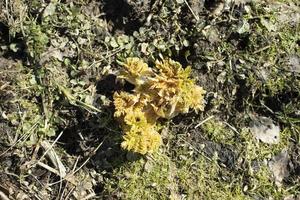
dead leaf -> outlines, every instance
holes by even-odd
[[[54,14],[56,9],[56,3],[49,3],[45,9],[44,8],[43,16],[44,18],[48,16],[50,16]]]
[[[281,186],[281,181],[282,183],[283,179],[289,176],[289,171],[287,167],[288,165],[289,160],[289,156],[287,150],[283,150],[282,152],[274,157],[273,157],[272,161],[269,162],[269,167],[274,177],[275,183],[277,186]]]

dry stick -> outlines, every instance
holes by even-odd
[[[26,190],[27,188],[27,190],[31,195],[32,196],[33,195],[36,199],[41,200],[42,200],[38,195],[36,192],[36,190],[33,191],[35,192],[33,192],[31,187],[29,185],[21,184],[25,186],[23,186]]]
[[[43,141],[42,140],[41,145],[44,149],[48,149],[49,150],[47,154],[52,163],[59,169],[60,175],[62,177],[66,176],[66,169],[59,158],[55,151],[51,148],[51,146],[48,141]]]
[[[79,157],[77,157],[73,167],[71,171],[75,171],[76,168],[79,160]],[[75,186],[66,194],[68,195],[64,198],[67,199],[68,199],[72,192],[75,190],[76,186]],[[65,185],[64,190],[62,192],[60,199],[61,200],[63,199],[63,196],[65,192],[65,188],[66,189],[68,185],[68,181]],[[62,179],[60,183],[61,185],[62,181]]]
[[[203,152],[199,150],[190,143],[185,140],[181,138],[178,139],[181,140],[187,144],[191,146],[189,147],[191,147],[197,152],[210,161],[212,161],[212,159],[205,155],[204,152]]]
[[[203,152],[200,151],[191,144],[186,141],[185,141],[182,139],[180,140],[182,140],[191,146],[191,147],[199,153],[201,154],[206,158],[211,161],[211,159],[209,157],[205,156]],[[202,121],[198,124],[194,127],[196,128],[200,126],[206,122],[214,117],[214,115],[211,116]],[[239,134],[239,133],[236,128],[229,124],[230,123],[224,122],[227,126],[231,128],[235,133]]]
[[[3,90],[8,86],[10,85],[8,83],[4,83],[0,88],[0,90]],[[0,72],[0,74],[1,74],[1,73]]]
[[[255,54],[256,54],[265,50],[271,47],[272,46],[268,45],[264,47],[257,50],[252,53]]]
[[[72,188],[67,194],[65,198],[64,197],[65,192],[68,186],[68,182],[66,182],[66,183],[63,190],[62,191],[59,199],[61,200],[65,199],[69,199],[69,197],[73,191],[74,191],[77,186],[78,185],[74,185]],[[80,157],[77,157],[73,168],[71,171],[74,171],[77,165],[79,158]],[[60,181],[61,179],[60,185],[61,185],[63,180],[61,178]]]
[[[73,172],[73,174],[77,173],[91,158],[91,157],[92,156],[88,157],[82,165],[77,169]],[[102,145],[107,137],[104,138],[104,139],[96,148],[92,153],[93,156]]]
[[[71,174],[67,174],[64,178],[63,176],[63,179],[53,183],[49,184],[49,186],[51,186],[61,182],[66,179],[66,181],[68,177],[69,179],[83,167],[91,158],[91,156],[87,158],[81,166],[74,171],[72,172],[69,173]],[[96,148],[92,153],[93,154],[100,148],[105,140],[108,136],[104,138],[104,139]]]
[[[23,139],[25,138],[25,140],[29,137],[32,130],[36,127],[38,123],[41,118],[41,116],[36,122],[36,123],[32,125],[30,129],[22,136],[13,144],[7,149],[2,153],[1,152],[0,157],[2,156],[10,150],[19,142]]]
[[[59,173],[57,174],[60,178],[61,181],[62,179],[62,178],[66,177],[66,169],[65,167],[58,156],[57,155],[54,150],[53,147],[58,140],[61,136],[63,132],[64,131],[62,131],[51,145],[47,142],[49,141],[43,141],[42,140],[41,145],[46,151],[43,155],[38,162],[46,155],[47,155],[53,164],[59,169]],[[62,186],[62,182],[60,182],[59,193],[61,192]],[[77,184],[69,178],[65,180],[67,180],[74,184]]]
[[[196,20],[198,23],[199,19],[199,16],[194,13],[194,12],[186,0],[184,0],[185,3],[189,9]]]
[[[214,117],[214,115],[212,115],[210,116],[199,123],[194,127],[197,128],[208,121]]]
[[[71,188],[71,189],[66,196],[65,199],[69,199],[69,198],[75,189],[76,187],[75,186]]]
[[[57,163],[58,163],[58,167],[60,175],[61,176],[59,176],[61,180],[62,177],[61,175],[63,171],[64,173],[64,177],[66,174],[66,169],[62,163],[58,158],[59,157],[55,156]],[[47,152],[51,150],[63,133],[63,131],[61,131],[59,135],[58,135],[54,141],[46,151],[44,155],[42,156],[46,155]],[[62,185],[62,181],[59,186],[59,190],[58,190],[59,192],[58,193],[62,192],[61,191]],[[59,164],[60,162],[61,164],[60,166]],[[50,154],[49,157],[51,158]]]
[[[58,171],[55,169],[39,161],[38,160],[37,165],[38,165],[42,167],[55,174],[59,176],[59,171]]]
[[[59,199],[60,200],[62,200],[66,189],[68,185],[68,182],[67,181],[62,191],[62,193],[60,187],[59,189],[58,196],[60,196]],[[62,181],[60,184],[61,187],[62,183]],[[67,199],[69,198],[64,198]],[[62,195],[60,195],[60,194],[61,194]]]
[[[44,153],[37,162],[41,161],[47,154],[52,148],[53,150],[53,147],[59,139],[61,136],[63,132],[62,130],[60,133],[54,141],[49,147],[49,149],[48,147]]]
[[[262,101],[261,103],[262,105],[273,114],[274,114],[274,111],[263,103]]]
[[[52,148],[50,144],[50,147],[48,149],[50,152],[47,153],[48,156],[52,162],[59,170],[59,176],[61,181],[62,179],[62,178],[66,176],[67,172],[66,173],[66,169],[65,167],[58,156],[57,155],[53,148]],[[47,145],[47,148],[49,144],[48,141],[44,141],[43,140],[42,145],[45,149],[45,145]],[[60,181],[59,190],[58,194],[60,194],[62,189],[62,181],[61,183]],[[55,139],[58,140],[58,139],[59,138]],[[60,136],[62,133],[61,131],[61,133]]]
[[[87,200],[92,198],[96,196],[96,194],[94,193],[92,193],[88,195],[81,200]]]
[[[40,184],[41,187],[45,188],[45,186],[37,177],[32,174],[29,175],[34,178],[36,182]]]
[[[228,123],[227,122],[223,122],[223,123],[233,130],[235,133],[240,134],[235,127],[234,127]]]
[[[58,197],[59,195],[60,194],[61,194],[59,199],[62,200],[63,200],[63,198],[65,191],[68,186],[68,182],[67,181],[62,191],[61,193],[61,188],[59,190]],[[60,182],[60,187],[62,186],[62,182]],[[76,186],[72,186],[75,188],[76,188]],[[67,197],[64,199],[69,199]]]
[[[11,16],[9,14],[9,6],[8,8],[9,4],[8,0],[4,1],[6,2],[5,5],[6,3],[5,7],[6,5],[6,11],[7,17],[6,15],[8,22],[12,22],[9,20],[11,20]]]
[[[0,199],[5,200],[10,200],[1,190],[0,193]]]
[[[60,200],[62,200],[64,196],[65,191],[68,185],[68,182],[66,182],[65,186],[61,194]],[[73,167],[71,171],[74,171],[76,169],[79,159],[79,155],[76,159],[76,160]],[[64,198],[67,199],[68,199],[72,192],[75,190],[76,186],[75,186],[66,194],[68,195]],[[60,185],[62,183],[61,181]]]
[[[76,168],[79,160],[79,155],[76,159],[76,160],[73,167],[72,171],[75,171]]]
[[[60,172],[57,170],[39,161],[37,164],[38,165],[46,169],[54,174],[57,174],[55,175],[60,176]],[[77,184],[70,178],[71,177],[66,176],[62,178],[64,179],[75,185]]]

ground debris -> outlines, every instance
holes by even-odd
[[[279,126],[275,125],[271,119],[264,117],[257,117],[259,118],[254,118],[250,126],[250,129],[253,135],[256,139],[261,141],[265,143],[272,144],[277,144],[280,140],[280,130]]]
[[[283,150],[282,152],[275,156],[273,158],[269,163],[269,167],[272,172],[274,177],[275,183],[277,186],[281,186],[281,184],[284,179],[285,178],[289,176],[289,172],[288,167],[289,157],[288,152],[287,150]]]

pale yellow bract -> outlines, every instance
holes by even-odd
[[[164,118],[169,119],[181,113],[187,113],[191,109],[197,111],[203,111],[204,105],[203,95],[205,94],[205,90],[201,87],[195,84],[194,80],[190,78],[191,67],[182,68],[181,64],[170,59],[166,59],[161,61],[156,61],[155,68],[151,69],[144,61],[138,58],[128,58],[123,65],[123,69],[118,77],[119,79],[123,79],[131,83],[135,86],[133,94],[122,92],[114,94],[114,102],[116,109],[115,115],[121,122],[124,133],[122,147],[128,150],[143,154],[154,152],[159,147],[162,142],[156,123],[159,118]]]

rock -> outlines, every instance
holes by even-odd
[[[257,117],[255,118],[254,118],[250,126],[250,129],[253,135],[256,139],[261,141],[265,143],[271,144],[275,144],[279,143],[280,139],[280,130],[279,126],[275,125],[271,119],[264,117]]]
[[[283,151],[274,157],[273,157],[272,161],[269,162],[269,167],[274,176],[275,184],[280,187],[283,180],[283,179],[289,176],[288,164],[289,160],[289,156],[287,150],[283,150]]]
[[[288,61],[288,65],[291,71],[296,73],[300,73],[300,57],[297,55],[291,55],[290,57],[289,55]]]

